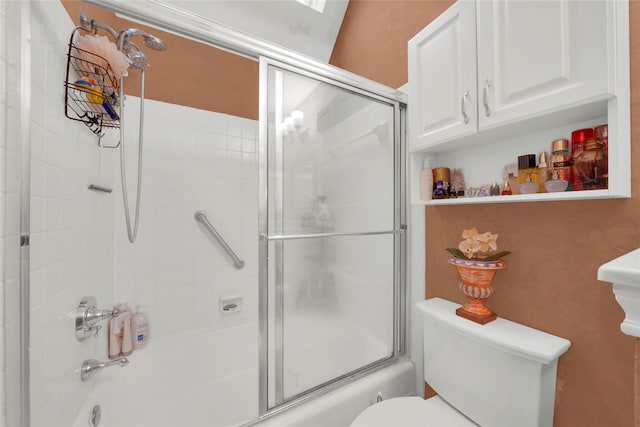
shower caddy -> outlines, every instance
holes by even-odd
[[[67,56],[66,78],[64,83],[65,89],[65,114],[67,118],[84,123],[98,138],[98,145],[107,148],[117,148],[120,144],[120,140],[116,145],[110,146],[101,144],[104,128],[120,128],[119,112],[116,108],[119,104],[118,100],[119,80],[113,72],[107,60],[101,56],[77,47],[74,43],[74,37],[78,31],[92,32],[81,27],[76,27],[71,34]],[[100,86],[101,94],[85,86],[80,86],[76,82],[83,77],[87,77],[95,82],[94,86]],[[91,96],[100,97],[110,106],[116,117],[111,116],[102,104],[90,101]]]

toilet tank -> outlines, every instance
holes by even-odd
[[[434,298],[416,303],[423,320],[424,356],[424,379],[444,400],[481,426],[500,427],[552,426],[555,394],[557,359],[568,350],[570,344],[568,340],[500,318],[483,326],[456,315],[455,311],[460,305],[438,298]]]

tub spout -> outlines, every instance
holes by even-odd
[[[103,369],[110,366],[118,366],[122,367],[127,366],[129,362],[127,358],[124,357],[113,360],[114,361],[103,362],[93,359],[89,359],[84,361],[82,366],[81,373],[81,380],[85,381],[94,376]]]

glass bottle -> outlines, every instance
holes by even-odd
[[[452,173],[451,173],[450,194],[451,197],[464,197],[465,193],[465,187],[464,176],[461,169],[456,169],[454,168]]]
[[[446,194],[444,189],[444,185],[442,180],[438,180],[436,183],[436,188],[433,192],[433,199],[444,199],[446,198]]]
[[[574,172],[581,181],[582,189],[586,190],[599,189],[604,189],[608,188],[608,153],[606,148],[600,139],[591,138],[586,141],[585,150],[576,157],[574,163]]]
[[[504,184],[503,188],[501,192],[501,195],[511,195],[513,194],[511,188],[510,179],[513,178],[513,173],[509,173],[508,176],[508,177]]]
[[[579,174],[575,173],[575,165],[577,158],[586,148],[586,141],[594,137],[594,133],[592,128],[586,128],[573,131],[571,136],[572,168],[572,179],[571,183],[573,191],[578,191],[583,189],[582,181]]]
[[[508,173],[507,181],[509,185],[509,189],[510,189],[512,194],[519,194],[518,179],[519,178],[512,173]]]
[[[500,195],[500,186],[496,183],[498,182],[494,181],[490,188],[489,192],[490,196],[496,196]]]
[[[608,126],[607,124],[603,124],[598,126],[594,128],[594,137],[601,140],[607,150],[608,150]]]
[[[571,164],[572,160],[569,140],[565,139],[559,139],[552,142],[552,147],[550,176],[549,178],[553,180],[565,180],[569,183],[567,189],[570,190],[572,183],[572,178],[571,174],[572,170]]]
[[[539,154],[538,173],[538,192],[540,193],[547,192],[544,185],[548,178],[548,169],[549,169],[547,160],[549,155],[544,151]]]
[[[527,154],[525,155],[518,156],[518,181],[519,185],[524,184],[529,184],[529,183],[538,185],[539,182],[538,177],[538,169],[536,163],[536,154]],[[533,193],[538,191],[537,188]]]
[[[438,167],[433,169],[433,180],[436,185],[438,181],[442,181],[442,189],[445,195],[444,199],[449,197],[449,191],[451,179],[450,169],[446,167]],[[437,184],[436,187],[437,189]]]

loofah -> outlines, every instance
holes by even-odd
[[[110,66],[114,74],[118,78],[128,76],[128,70],[131,60],[124,54],[118,50],[116,45],[105,36],[95,35],[79,35],[77,34],[74,41],[75,46],[80,49],[79,52],[83,59],[89,62],[97,63],[107,69],[107,61]],[[83,52],[83,50],[99,56],[105,59],[105,61]]]

